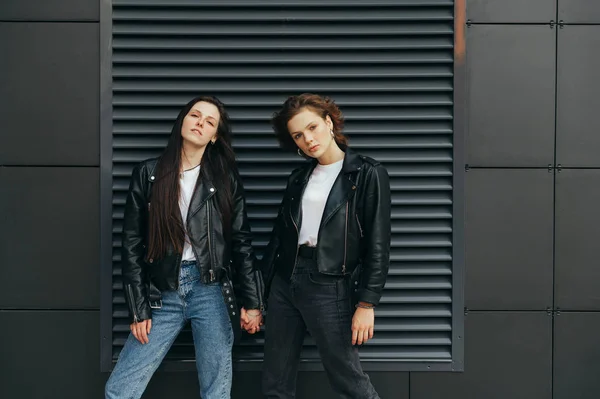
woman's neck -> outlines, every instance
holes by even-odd
[[[322,155],[318,159],[319,164],[323,165],[327,165],[332,164],[341,160],[345,158],[345,154],[333,139],[330,145],[326,152]]]
[[[206,147],[199,147],[201,148],[188,146],[184,145],[182,150],[181,159],[181,171],[193,168],[200,164]]]

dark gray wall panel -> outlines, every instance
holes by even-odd
[[[555,70],[555,31],[546,26],[526,26],[474,25],[467,29],[467,54],[469,110],[468,114],[467,163],[478,166],[544,166],[552,163],[554,156]]]
[[[0,20],[33,21],[99,21],[99,8],[100,0],[2,0],[0,3]]]
[[[378,393],[381,398],[406,399],[410,399],[410,392],[409,388],[410,384],[409,377],[409,373],[387,372],[373,372],[368,373],[371,380]],[[318,394],[313,396],[305,399],[317,398]]]
[[[431,373],[413,372],[410,376],[411,399],[526,399],[552,399],[552,318],[545,312],[530,312],[514,313],[506,312],[484,313],[474,312],[467,315],[465,319],[465,373]]]
[[[600,269],[598,265],[598,237],[600,237],[600,213],[597,208],[600,201],[600,170],[563,170],[556,176],[556,237],[555,241],[556,251],[555,284],[556,306],[562,309],[588,310],[592,309],[596,310],[600,309]]]
[[[466,275],[465,301],[468,309],[507,309],[541,310],[552,305],[553,195],[553,175],[546,170],[518,170],[500,169],[492,170],[472,169],[466,173],[466,211],[465,216]]]
[[[558,19],[563,20],[567,23],[600,23],[600,2],[597,0],[558,0]]]
[[[99,308],[99,172],[97,168],[39,168],[17,167],[13,168],[0,168],[0,185],[3,189],[0,199],[0,266],[0,279],[3,287],[0,291],[0,308]]]
[[[99,165],[99,32],[97,23],[0,23],[0,53],[2,57],[0,64],[0,76],[6,77],[0,87],[0,164],[23,165]]]
[[[0,375],[0,397],[4,399],[51,399],[59,397],[65,399],[101,398],[106,375],[99,372],[100,355],[99,316],[97,311],[74,312],[42,311],[0,311],[0,355],[2,362],[2,371]]]
[[[600,134],[600,120],[598,113],[600,102],[597,97],[600,90],[600,36],[600,26],[574,26],[570,25],[559,30],[558,39],[558,63],[557,138],[557,163],[567,166],[600,166]]]
[[[556,0],[529,0],[525,1],[521,0],[467,0],[467,18],[474,22],[479,23],[549,23],[550,20],[556,20]]]
[[[561,313],[555,317],[554,338],[554,399],[596,399],[600,397],[600,345],[598,345],[598,337],[600,337],[600,313]]]

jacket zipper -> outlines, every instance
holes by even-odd
[[[186,218],[186,232],[189,238],[189,233],[190,209],[191,205],[198,190],[198,182],[196,182],[196,187],[195,187],[189,202],[188,208],[188,212]],[[176,290],[180,289],[179,288],[179,277],[181,270],[181,265],[183,253],[181,255],[181,259],[179,259],[177,269],[176,286]],[[197,261],[199,259],[193,244],[190,237],[190,245]],[[184,244],[185,246],[185,241]]]
[[[176,285],[175,289],[178,290],[179,288],[179,277],[181,270],[182,255],[176,257],[177,265],[177,272]],[[193,249],[193,246],[192,247]]]
[[[347,243],[348,223],[348,215],[349,205],[347,201],[346,205],[345,224],[344,250],[344,261],[342,267],[342,274],[346,275],[346,269],[347,249]]]
[[[208,227],[208,232],[207,230],[208,235],[209,257],[210,261],[209,272],[210,276],[210,280],[212,283],[215,279],[215,277],[213,267],[212,249],[211,240],[211,216],[210,205],[207,199],[206,207],[207,205],[208,221],[207,225]]]
[[[208,219],[208,229],[207,233],[209,248],[209,259],[211,264],[209,269],[210,279],[212,281],[214,281],[214,272],[212,268],[212,262],[213,264],[212,256],[210,234],[210,214],[208,210],[207,209]],[[193,244],[190,242],[191,247],[197,261],[200,259]],[[210,197],[207,201],[205,206],[209,207],[208,201],[210,200]],[[179,265],[181,265],[181,262],[179,262]]]
[[[133,295],[132,289],[130,284],[126,284],[126,291],[130,301],[131,309],[135,323],[138,323],[139,319],[139,318],[136,311],[136,306]]]
[[[255,271],[255,276],[257,284],[258,290],[259,309],[262,311],[265,309],[264,304],[263,292],[264,290],[264,282],[262,278],[262,275],[260,271]]]
[[[358,214],[355,214],[360,233],[360,237],[363,238],[364,236],[361,224],[360,223],[358,216]]]
[[[295,227],[297,233],[296,240],[297,245],[295,257],[294,262],[294,266],[292,270],[292,276],[295,271],[299,249],[298,238],[299,240],[299,230],[298,226],[295,221],[292,214],[292,204],[290,203],[289,211],[290,217]],[[302,212],[302,200],[305,190],[306,190],[307,182],[304,182],[304,185],[301,191],[299,198],[300,203],[299,204],[299,212]],[[291,201],[295,200],[292,196]]]
[[[206,200],[205,206],[208,208],[208,226],[207,230],[208,234],[209,252],[209,258],[211,263],[209,273],[211,277],[211,281],[215,280],[214,279],[214,272],[212,268],[213,261],[212,256],[210,236],[210,206],[209,202],[211,198],[214,194],[214,191]],[[189,231],[190,210],[188,207],[188,215],[186,219],[186,226],[188,233]],[[197,261],[200,259],[193,244],[190,242],[191,247]],[[192,203],[198,189],[195,189],[190,200],[190,206]],[[181,260],[178,264],[178,276],[179,276],[181,265]],[[177,290],[179,287],[179,279],[177,279]]]
[[[290,207],[290,211],[289,209],[290,217],[295,227],[297,233],[297,237],[296,242],[297,240],[298,241],[299,235],[299,230],[297,225],[293,217],[291,210],[291,205]],[[294,262],[294,266],[292,270],[292,274],[293,276],[296,266],[299,249],[299,247],[298,242],[297,243],[297,247]]]

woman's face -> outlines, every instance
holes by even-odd
[[[310,157],[318,159],[330,149],[332,143],[334,143],[334,139],[331,133],[333,128],[333,124],[329,116],[324,119],[316,113],[306,108],[289,120],[287,124],[288,130],[291,136],[298,147],[303,153]]]
[[[190,145],[194,147],[204,147],[210,142],[216,140],[216,136],[220,119],[220,114],[216,106],[208,102],[200,101],[193,106],[184,118],[181,130],[181,134],[185,145]]]

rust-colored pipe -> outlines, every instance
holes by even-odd
[[[455,63],[460,64],[464,63],[465,57],[465,35],[466,13],[466,0],[455,0],[455,15],[454,20],[455,24],[454,45],[454,55]]]

